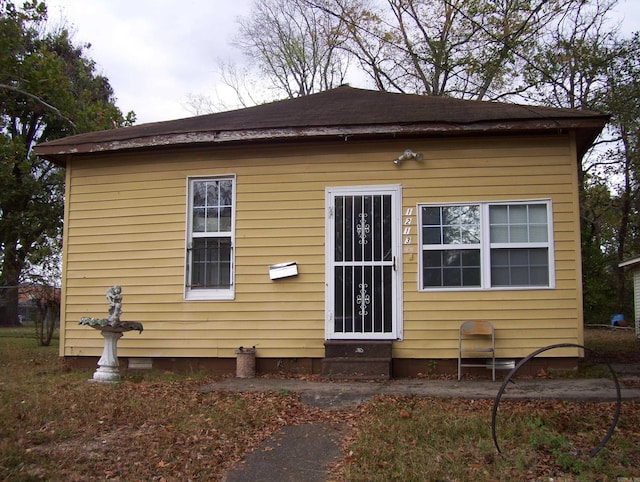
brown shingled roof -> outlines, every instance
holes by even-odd
[[[543,107],[374,91],[342,86],[337,88],[312,95],[236,110],[176,120],[145,124],[112,130],[86,133],[44,143],[36,146],[36,153],[61,164],[68,155],[176,145],[198,145],[228,142],[348,136],[384,137],[389,135],[404,136],[426,136],[469,133],[576,130],[579,155],[584,154],[606,123],[609,117],[592,111]]]

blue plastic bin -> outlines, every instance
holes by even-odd
[[[613,314],[611,317],[611,325],[613,326],[617,326],[619,322],[624,321],[624,315],[622,314]]]

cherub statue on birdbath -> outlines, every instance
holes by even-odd
[[[143,331],[143,325],[138,322],[127,322],[119,320],[122,312],[122,290],[120,285],[111,286],[107,291],[107,299],[109,303],[109,315],[105,318],[100,318],[82,317],[79,322],[80,325],[86,325],[101,331],[101,333],[105,340],[105,343],[102,355],[98,362],[98,368],[95,372],[91,381],[112,383],[120,381],[119,366],[117,355],[117,342],[124,332],[134,330]]]

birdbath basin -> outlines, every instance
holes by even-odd
[[[78,324],[89,326],[101,332],[105,342],[102,355],[98,362],[98,367],[90,381],[108,383],[115,383],[121,381],[117,352],[117,342],[124,332],[135,330],[143,332],[143,326],[140,322],[121,321],[120,316],[122,312],[122,291],[120,286],[116,285],[111,287],[107,290],[107,299],[109,303],[109,315],[105,318],[82,317]]]

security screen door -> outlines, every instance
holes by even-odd
[[[326,335],[327,339],[396,339],[400,337],[401,289],[399,281],[399,250],[397,230],[401,218],[399,210],[400,196],[400,186],[374,186],[357,188],[327,188],[328,209],[327,232],[327,314]]]

